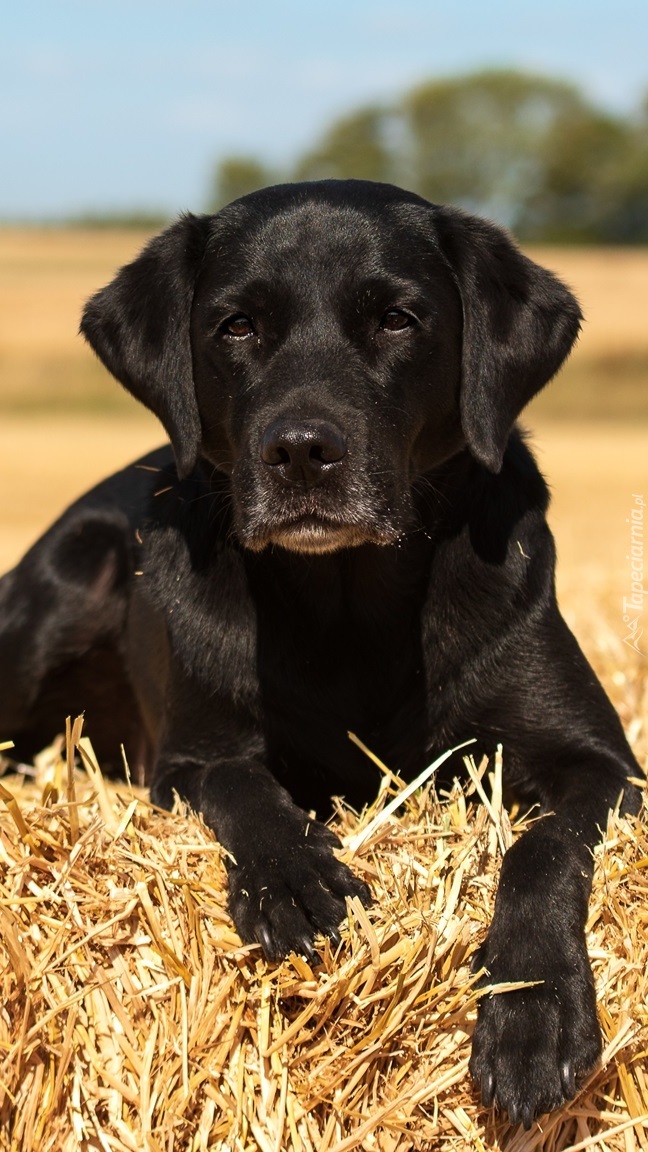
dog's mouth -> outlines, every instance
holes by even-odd
[[[293,552],[313,554],[325,554],[366,544],[385,545],[393,542],[393,533],[358,523],[341,522],[325,517],[309,515],[298,518],[265,525],[255,531],[242,534],[242,543],[251,551],[260,551],[269,546],[278,546]]]
[[[233,526],[240,543],[251,551],[260,552],[269,547],[277,547],[293,553],[321,555],[368,545],[386,546],[397,542],[411,519],[412,511],[409,485],[396,483],[393,468],[387,477],[383,472],[376,476],[358,464],[352,469],[344,456],[337,473],[320,469],[318,481],[307,484],[288,483],[285,477],[274,472],[269,464],[260,469],[255,459],[245,455],[235,467],[232,478]]]

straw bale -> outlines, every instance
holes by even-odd
[[[315,967],[294,954],[278,966],[265,963],[257,946],[240,944],[229,919],[223,854],[210,831],[192,812],[161,813],[149,804],[145,790],[104,781],[78,725],[69,735],[69,754],[59,744],[39,756],[33,775],[4,776],[0,787],[0,1149],[48,1152],[199,1152],[216,1149],[231,1152],[407,1152],[411,1149],[505,1149],[516,1152],[592,1149],[648,1150],[648,837],[645,820],[611,816],[605,843],[598,849],[588,939],[597,984],[604,1048],[602,1063],[574,1101],[525,1132],[479,1104],[467,1070],[478,996],[468,961],[489,924],[502,852],[524,825],[501,807],[501,762],[470,766],[469,785],[437,798],[432,778],[389,815],[385,809],[403,786],[385,769],[377,802],[359,817],[339,803],[335,823],[345,845],[344,856],[372,887],[375,902],[369,911],[353,900],[339,950],[325,942]],[[645,749],[647,661],[615,651],[604,658],[609,686],[633,706],[637,747]],[[614,687],[613,668],[625,669]]]

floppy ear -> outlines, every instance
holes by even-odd
[[[558,278],[523,255],[504,229],[456,209],[443,207],[436,210],[435,217],[442,251],[450,266],[461,295],[464,320],[460,406],[462,427],[470,452],[493,473],[500,470],[509,432],[521,410],[558,370],[577,337],[582,316],[577,301]]]
[[[210,217],[188,214],[149,242],[140,255],[130,264],[122,268],[112,282],[87,301],[80,330],[99,358],[121,383],[160,418],[173,445],[179,476],[186,476],[194,467],[200,447],[201,429],[195,394],[190,339],[190,318],[195,282],[209,232]]]

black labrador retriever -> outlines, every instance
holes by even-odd
[[[346,736],[351,729],[408,781],[440,752],[473,736],[480,754],[504,743],[506,785],[512,797],[543,814],[505,855],[493,923],[475,959],[491,981],[540,981],[531,988],[481,1000],[470,1067],[486,1105],[495,1102],[526,1124],[571,1096],[601,1053],[594,987],[584,936],[595,843],[611,806],[639,809],[638,769],[615,713],[559,613],[554,596],[554,545],[545,520],[547,488],[514,422],[524,405],[557,372],[579,332],[580,307],[560,281],[520,253],[508,235],[490,223],[389,186],[355,180],[276,186],[243,198],[214,216],[185,216],[152,241],[84,310],[82,333],[116,378],[160,417],[172,443],[106,481],[72,506],[0,584],[0,732],[25,758],[52,737],[69,711],[85,709],[89,733],[103,762],[119,762],[119,742],[152,783],[153,800],[169,807],[176,791],[205,816],[230,854],[230,908],[239,933],[275,959],[293,949],[310,955],[317,932],[336,937],[347,895],[368,896],[365,886],[334,856],[335,836],[306,812],[325,814],[332,793],[360,806],[376,793],[376,771]]]

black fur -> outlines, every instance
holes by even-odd
[[[545,519],[547,489],[514,423],[522,407],[555,373],[576,339],[581,313],[572,295],[556,278],[524,257],[500,228],[383,184],[325,182],[272,188],[246,197],[214,216],[185,216],[153,242],[85,307],[82,332],[118,379],[162,419],[172,443],[99,486],[73,506],[0,584],[0,731],[27,757],[60,727],[65,712],[83,709],[101,760],[119,765],[118,741],[124,740],[131,765],[151,776],[153,800],[169,806],[176,790],[204,815],[230,853],[231,914],[244,940],[258,940],[271,959],[295,948],[311,955],[318,930],[335,937],[348,894],[367,899],[366,887],[334,856],[335,836],[305,812],[326,816],[332,793],[360,806],[376,792],[376,771],[346,736],[350,728],[407,780],[452,744],[476,736],[480,753],[504,744],[507,789],[543,816],[505,856],[493,925],[475,960],[494,981],[543,981],[534,988],[482,1000],[470,1066],[486,1104],[495,1101],[524,1124],[570,1097],[601,1052],[593,983],[584,938],[594,845],[611,805],[637,811],[640,793],[627,779],[639,773],[617,717],[557,610],[553,585],[554,548]]]

